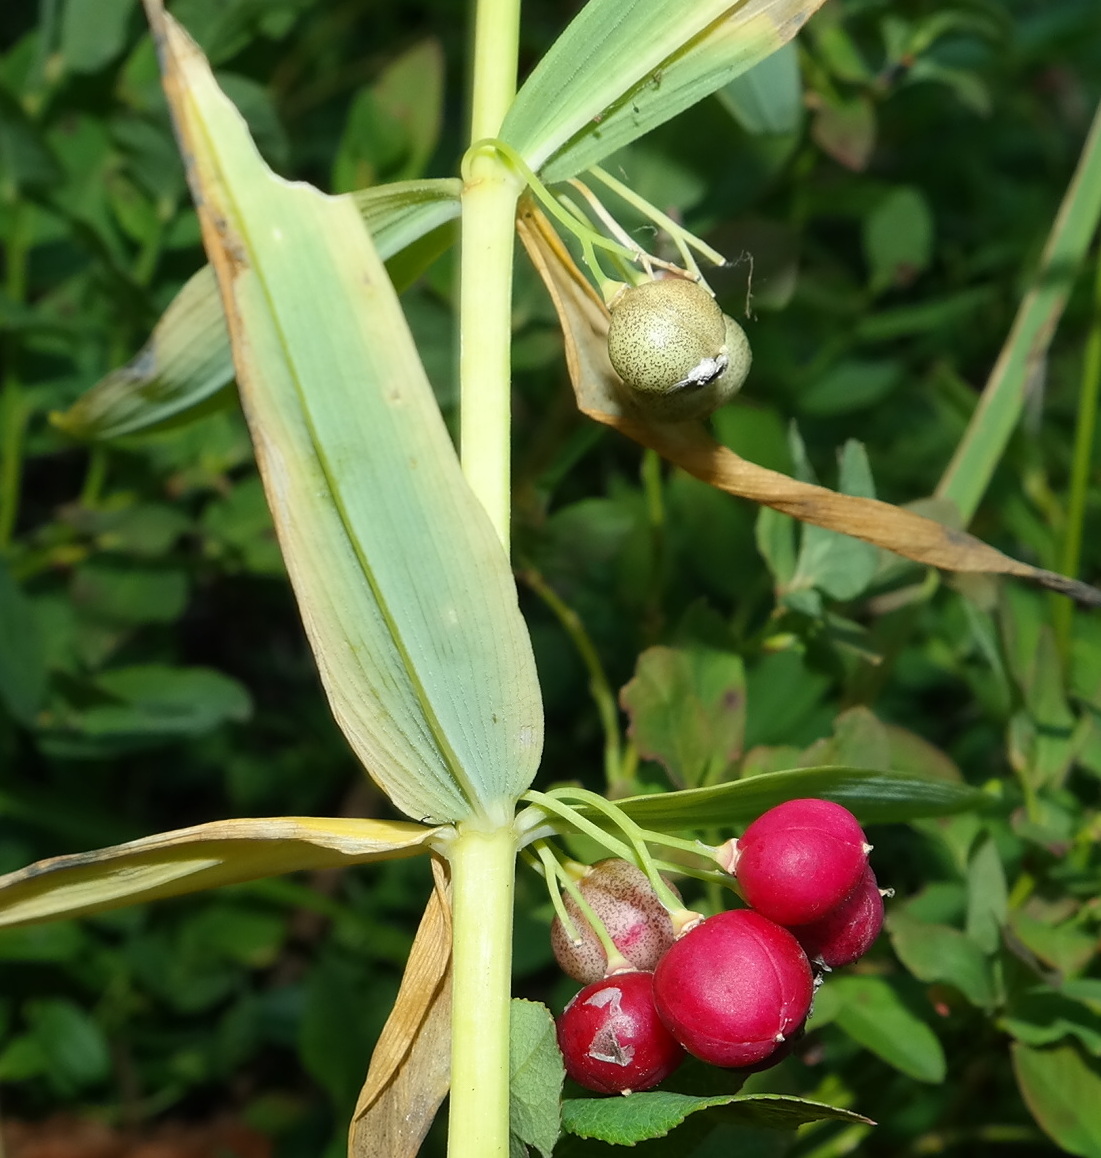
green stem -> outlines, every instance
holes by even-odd
[[[448,1147],[449,1158],[506,1158],[509,1154],[509,1034],[512,932],[516,837],[509,827],[487,832],[460,826],[458,835],[447,850],[452,876],[453,947],[452,976],[451,1084]]]
[[[588,673],[590,693],[597,708],[604,735],[604,764],[606,785],[610,796],[625,795],[624,788],[630,788],[630,784],[623,781],[621,768],[622,746],[615,696],[594,644],[578,615],[551,587],[540,573],[533,568],[525,568],[519,575],[543,601],[556,617],[574,645]]]
[[[460,300],[461,323],[459,361],[461,396],[460,444],[464,474],[486,510],[507,552],[510,538],[511,299],[515,209],[520,187],[508,168],[493,155],[482,153],[472,158],[462,196]]]
[[[22,448],[29,412],[22,389],[14,375],[5,384],[0,406],[0,553],[10,546],[18,513],[22,484],[23,453]]]
[[[1078,575],[1082,540],[1091,471],[1099,395],[1101,391],[1101,253],[1098,254],[1095,278],[1093,317],[1086,346],[1077,419],[1072,468],[1060,565],[1062,573],[1073,578]],[[1067,656],[1071,639],[1074,605],[1070,600],[1062,599],[1056,605],[1054,623],[1061,654]]]
[[[30,409],[17,370],[18,350],[15,333],[10,333],[0,346],[0,352],[7,367],[3,376],[3,391],[0,397],[0,552],[6,551],[11,542],[18,514],[22,488],[23,468],[23,440],[30,414]],[[10,207],[10,232],[6,260],[5,295],[12,305],[24,305],[27,295],[28,254],[31,242],[31,228],[27,208],[15,201]]]
[[[470,137],[471,142],[497,136],[502,123],[515,94],[520,24],[520,0],[479,0],[476,5],[472,70]]]
[[[512,269],[516,204],[523,184],[496,153],[476,149],[463,166],[461,237],[459,370],[461,395],[460,439],[463,470],[470,485],[483,504],[507,552],[509,546],[511,506],[510,433]],[[496,136],[515,92],[519,31],[520,0],[478,0],[475,17],[471,103],[471,142]]]

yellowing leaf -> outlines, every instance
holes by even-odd
[[[130,903],[143,902],[299,870],[327,868],[423,853],[440,830],[406,822],[337,818],[285,817],[218,821],[164,833],[104,849],[50,858],[0,877],[0,927],[92,913]]]
[[[567,364],[579,407],[588,416],[653,449],[689,473],[722,490],[775,509],[807,523],[853,536],[923,564],[954,571],[1013,575],[1068,595],[1087,606],[1101,606],[1101,590],[1013,559],[971,536],[909,511],[878,500],[836,493],[823,487],[805,483],[750,462],[716,441],[701,421],[661,424],[647,419],[621,396],[622,386],[607,357],[608,311],[541,211],[529,201],[523,205],[518,222],[520,236],[553,301],[565,334]]]
[[[333,712],[362,764],[400,810],[415,818],[440,822],[475,815],[504,824],[535,773],[542,744],[542,710],[535,667],[508,560],[484,510],[466,482],[393,288],[353,202],[280,179],[263,164],[238,113],[220,91],[199,49],[153,0],[148,1],[169,99],[187,159],[206,247],[219,280],[244,406],[280,544]]]
[[[447,874],[443,861],[433,860],[435,886],[422,917],[406,967],[398,997],[376,1045],[365,1083],[361,1091],[349,1130],[349,1158],[414,1158],[450,1085],[450,1004],[451,915]]]

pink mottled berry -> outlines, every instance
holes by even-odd
[[[621,859],[611,858],[596,863],[578,884],[584,898],[604,924],[618,950],[635,969],[651,971],[674,940],[674,931],[668,912],[657,897],[647,876],[634,865]],[[551,934],[552,949],[560,968],[574,979],[586,985],[605,976],[608,962],[600,941],[572,898],[567,895],[562,899],[577,928],[580,940],[572,942],[558,918],[552,923]]]
[[[574,997],[557,1021],[557,1036],[568,1076],[585,1088],[604,1094],[625,1093],[650,1089],[672,1073],[684,1058],[684,1051],[660,1020],[654,1007],[651,972],[622,972],[587,986]]]
[[[869,846],[857,819],[846,808],[829,801],[814,798],[790,800],[771,809],[752,823],[741,838],[721,847],[718,862],[737,879],[746,902],[763,915],[783,926],[805,925],[818,920],[845,901],[860,882],[867,865]]]
[[[654,1001],[662,1021],[689,1053],[708,1063],[724,1067],[753,1067],[770,1057],[801,1027],[809,1012],[814,990],[813,972],[804,952],[790,932],[750,909],[724,911],[703,921],[679,939],[660,961],[654,976]]]
[[[867,952],[881,931],[884,917],[883,898],[872,870],[868,865],[858,886],[842,904],[817,921],[807,925],[791,927],[791,931],[813,962],[831,969],[854,963]]]

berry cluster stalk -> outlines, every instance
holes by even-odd
[[[509,1016],[513,888],[517,843],[512,827],[480,830],[470,823],[462,827],[449,852],[453,897],[452,1066],[448,1146],[449,1158],[509,1158]],[[472,150],[463,166],[460,286],[461,459],[465,476],[488,513],[506,551],[509,547],[510,483],[511,294],[515,212],[520,188],[517,177],[491,152]],[[471,142],[496,136],[515,91],[519,27],[519,0],[476,0],[471,99]]]

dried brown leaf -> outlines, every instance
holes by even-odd
[[[700,421],[659,424],[638,413],[621,394],[623,388],[607,357],[608,311],[542,212],[530,200],[523,202],[518,220],[519,236],[551,296],[564,331],[567,365],[581,412],[658,453],[697,478],[731,494],[768,506],[808,523],[850,535],[920,563],[951,571],[1012,575],[1065,594],[1086,606],[1101,606],[1101,591],[1075,580],[1017,561],[970,535],[882,501],[846,495],[793,479],[748,461],[716,441]]]
[[[450,999],[451,917],[447,870],[443,861],[433,858],[435,888],[427,904],[415,938],[395,1005],[379,1037],[349,1130],[349,1158],[414,1158],[450,1085]]]

